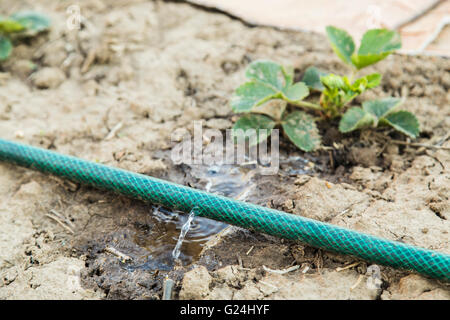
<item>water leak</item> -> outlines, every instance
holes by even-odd
[[[201,217],[195,216],[195,208],[189,215],[162,207],[154,207],[145,224],[146,228],[136,228],[133,238],[138,248],[135,255],[134,263],[128,266],[129,269],[160,270],[170,271],[175,265],[188,265],[195,261],[203,248],[204,244],[225,228],[227,224]],[[201,165],[195,166],[191,165],[189,174],[199,182],[197,188],[213,193],[241,200],[245,199],[255,185],[252,179],[256,170],[252,167],[242,167],[231,165],[215,165],[207,167]],[[134,256],[129,251],[125,253]]]
[[[226,225],[216,221],[200,217],[194,217],[194,211],[190,215],[180,212],[171,210],[161,207],[155,207],[146,225],[151,226],[149,230],[136,228],[133,239],[139,250],[136,252],[133,269],[160,270],[170,271],[176,264],[187,265],[193,262],[201,251],[203,244],[207,242],[212,237],[223,229]]]
[[[181,246],[185,238],[185,237],[191,226],[192,221],[194,220],[195,214],[195,207],[190,213],[186,222],[182,227],[181,230],[179,238],[173,251],[172,250],[172,255],[175,261],[179,258],[181,251]]]
[[[253,186],[251,179],[256,174],[257,170],[253,167],[249,168],[239,166],[222,164],[223,165],[215,165],[208,167],[205,171],[205,168],[201,166],[192,166],[192,174],[199,179],[207,182],[204,188],[208,192],[232,198],[243,200],[244,196],[243,195],[249,191]]]
[[[154,206],[150,215],[144,212],[133,217],[129,212],[124,213],[129,218],[128,222],[114,232],[113,239],[114,247],[133,258],[132,263],[127,263],[125,267],[129,270],[151,270],[170,271],[177,265],[188,265],[196,261],[205,244],[226,227],[228,224],[197,216],[194,211],[188,214],[161,207]],[[256,187],[256,176],[260,172],[257,163],[248,162],[241,165],[218,164],[209,166],[199,165],[190,165],[181,170],[189,175],[194,187],[216,194],[244,201],[252,197],[252,192]],[[292,157],[280,156],[280,174],[287,175],[303,174],[308,172],[307,161],[300,157]]]
[[[244,200],[253,187],[251,180],[254,171],[230,165],[215,165],[207,167],[205,171],[205,166],[191,166],[191,174],[198,179],[205,182],[204,189],[208,192],[242,200]],[[178,263],[188,262],[185,260],[192,260],[188,257],[195,257],[200,253],[202,245],[227,226],[225,224],[212,220],[199,217],[195,217],[195,207],[188,216],[181,228],[179,236],[171,257]],[[183,259],[179,258],[183,251],[184,255]],[[184,250],[181,250],[183,243],[185,243]]]
[[[197,260],[205,244],[225,228],[227,224],[196,216],[195,211],[187,214],[162,207],[153,206],[140,202],[134,202],[131,206],[121,198],[112,197],[106,202],[90,202],[89,210],[96,213],[90,221],[93,230],[87,230],[89,241],[83,243],[79,249],[87,255],[86,270],[83,280],[89,286],[97,286],[109,292],[110,297],[132,296],[140,297],[150,292],[159,293],[164,277],[177,266],[188,266]],[[245,201],[258,199],[265,188],[256,188],[260,177],[260,168],[257,163],[249,162],[239,165],[229,165],[225,164],[209,166],[184,165],[173,169],[174,180],[213,193]],[[280,170],[278,174],[284,176],[311,173],[311,163],[300,157],[280,155]],[[121,254],[128,256],[130,260],[124,261],[110,253],[105,251],[105,247],[111,247]],[[105,220],[113,209],[116,209],[110,220]],[[93,239],[89,232],[94,232],[98,237]],[[274,177],[273,182],[277,183],[278,179]],[[100,225],[102,232],[98,233]]]
[[[280,155],[280,172],[290,176],[294,175],[307,174],[311,172],[314,166],[313,162],[309,161],[301,156],[292,156]]]

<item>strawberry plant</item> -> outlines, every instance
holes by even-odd
[[[288,137],[296,146],[305,151],[311,151],[320,144],[320,136],[313,117],[305,112],[298,110],[291,112],[286,112],[286,107],[288,103],[295,106],[305,107],[320,110],[320,106],[302,100],[309,95],[309,88],[302,82],[293,83],[294,73],[292,68],[286,68],[274,62],[265,60],[259,60],[251,63],[246,71],[246,77],[250,80],[237,88],[235,95],[231,101],[231,105],[234,112],[239,113],[247,113],[236,122],[233,129],[241,129],[245,131],[249,129],[265,129],[266,134],[261,134],[257,136],[256,142],[259,143],[265,140],[270,134],[272,129],[277,126],[281,126]],[[277,100],[273,103],[268,104],[266,103],[272,100]]]
[[[7,17],[0,16],[0,61],[5,60],[11,55],[13,47],[12,40],[16,37],[30,37],[48,29],[50,25],[50,21],[46,16],[33,12],[19,12]]]
[[[364,102],[362,108],[358,107],[345,108],[355,98],[366,90],[374,88],[380,84],[382,76],[377,73],[371,74],[354,80],[358,71],[382,60],[396,50],[401,48],[401,40],[399,34],[394,31],[383,29],[376,29],[368,30],[363,36],[358,51],[351,36],[344,30],[329,26],[326,31],[333,50],[339,58],[351,68],[351,75],[347,77],[328,74],[313,67],[307,69],[302,80],[311,88],[321,92],[320,103],[324,109],[325,115],[332,118],[342,116],[339,125],[340,131],[344,133],[359,129],[370,127],[389,126],[415,139],[419,133],[419,123],[415,115],[407,111],[396,110],[403,100],[392,98],[386,98],[378,100]]]
[[[316,120],[325,120],[340,117],[339,130],[344,133],[370,127],[389,126],[415,139],[419,133],[419,124],[416,117],[410,112],[396,109],[403,101],[395,98],[388,98],[364,102],[361,107],[351,105],[355,98],[364,92],[379,85],[382,77],[378,72],[355,79],[358,71],[383,59],[401,47],[400,36],[396,32],[383,29],[368,30],[363,36],[358,51],[351,36],[344,30],[329,26],[326,31],[332,48],[339,58],[350,67],[351,73],[347,76],[336,75],[311,67],[305,70],[302,81],[294,83],[293,69],[268,60],[253,61],[248,67],[245,74],[248,81],[237,88],[230,105],[235,113],[245,113],[235,124],[233,129],[267,129],[254,140],[258,143],[268,138],[273,127],[281,127],[290,140],[299,148],[305,151],[311,151],[320,145],[320,137],[316,124]],[[320,93],[319,101],[305,101],[312,90]],[[288,109],[288,105],[301,108],[308,110]],[[237,135],[243,132],[235,130]]]

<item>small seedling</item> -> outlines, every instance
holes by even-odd
[[[321,92],[320,104],[324,109],[325,115],[331,118],[340,116],[345,111],[340,121],[339,130],[344,133],[358,129],[388,125],[415,139],[419,133],[419,123],[415,115],[406,111],[396,109],[403,101],[399,99],[391,98],[364,102],[362,108],[358,107],[345,108],[355,98],[366,90],[374,88],[380,84],[382,76],[377,73],[371,74],[353,81],[358,71],[368,66],[381,61],[396,50],[401,48],[401,41],[400,36],[397,32],[384,29],[371,29],[363,35],[358,52],[351,36],[344,30],[330,26],[326,29],[328,38],[334,51],[340,59],[350,67],[352,71],[349,77],[330,74],[313,67],[307,69],[302,80],[312,89]]]
[[[234,112],[239,113],[248,113],[239,119],[235,124],[233,129],[241,129],[245,131],[249,129],[265,129],[266,135],[258,135],[256,143],[263,142],[276,126],[281,126],[288,137],[296,146],[305,151],[310,151],[320,144],[320,137],[313,117],[302,111],[287,112],[286,107],[287,103],[298,106],[304,106],[319,110],[321,107],[302,100],[309,95],[309,89],[303,82],[293,83],[294,74],[293,69],[286,68],[272,61],[261,60],[252,62],[246,70],[246,77],[250,80],[237,88],[236,93],[231,101],[231,105]],[[271,100],[279,100],[268,108],[257,108]]]
[[[296,146],[305,151],[311,151],[320,145],[320,137],[316,124],[316,120],[324,120],[341,117],[339,128],[341,132],[345,133],[358,129],[388,125],[413,138],[419,134],[419,124],[415,116],[409,112],[396,109],[403,102],[399,99],[391,98],[364,102],[362,108],[349,106],[355,98],[364,92],[379,85],[382,77],[377,73],[370,74],[360,78],[354,79],[358,71],[385,58],[401,46],[400,36],[396,32],[383,29],[375,29],[367,31],[362,38],[360,47],[356,53],[353,38],[345,31],[334,27],[327,27],[327,34],[333,49],[340,59],[350,66],[352,70],[350,76],[341,76],[325,72],[314,67],[306,69],[301,82],[294,83],[293,70],[271,61],[265,60],[254,61],[248,67],[246,71],[247,82],[238,87],[231,101],[231,106],[235,113],[247,113],[235,123],[234,129],[266,129],[267,134],[259,135],[256,144],[266,139],[274,127],[280,126],[288,137]],[[287,105],[309,109],[321,117],[315,118],[304,111],[287,109]],[[310,90],[320,92],[320,99],[316,102],[303,100],[310,95]]]
[[[344,107],[351,103],[356,97],[365,91],[379,85],[381,81],[381,75],[376,73],[358,79],[352,83],[348,77],[344,76],[343,77],[332,74],[325,75],[320,78],[323,88],[320,103],[323,108],[324,113],[326,117],[333,118],[340,116]]]
[[[44,15],[33,12],[19,12],[7,17],[0,16],[0,61],[5,60],[11,55],[13,47],[12,40],[16,37],[30,37],[48,29],[50,25],[50,20]]]

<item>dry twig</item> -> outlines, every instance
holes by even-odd
[[[279,274],[281,275],[284,274],[294,271],[300,268],[300,266],[298,265],[293,266],[286,269],[281,270],[277,270],[271,269],[263,265],[263,269],[268,272]]]

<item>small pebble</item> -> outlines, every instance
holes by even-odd
[[[65,74],[59,68],[53,68],[47,67],[38,71],[32,75],[33,84],[40,89],[50,89],[58,87],[66,78]]]
[[[20,139],[24,138],[24,132],[20,130],[17,130],[15,133],[15,137]]]

